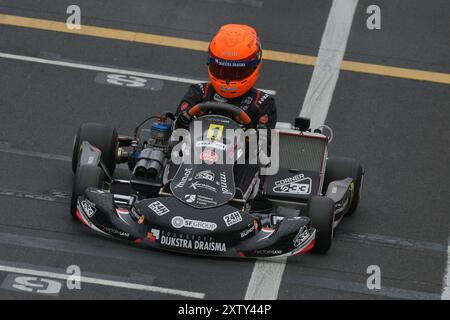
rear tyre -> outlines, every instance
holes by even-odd
[[[101,189],[103,187],[104,177],[104,173],[102,169],[97,166],[92,166],[84,165],[79,167],[75,175],[72,192],[71,201],[71,206],[70,211],[71,215],[74,219],[78,220],[76,215],[77,207],[77,200],[80,195],[84,194],[85,190],[89,187],[93,187]]]
[[[335,208],[333,200],[327,197],[314,196],[310,199],[307,214],[311,221],[311,226],[316,229],[316,234],[315,238],[316,242],[311,252],[322,253],[326,253],[330,249],[332,242],[333,236],[333,232],[334,212]]]
[[[96,123],[85,123],[80,126],[75,137],[73,149],[72,166],[73,173],[76,173],[79,163],[79,158],[81,154],[80,148],[83,141],[87,141],[92,145],[101,151],[101,160],[108,170],[111,175],[114,173],[118,143],[118,135],[116,129],[108,125]]]
[[[359,203],[360,198],[361,186],[363,178],[363,169],[360,163],[355,160],[350,158],[340,157],[330,157],[327,162],[324,184],[324,191],[325,193],[330,182],[347,178],[353,178],[353,183],[352,187],[353,189],[351,201],[349,209],[346,215],[350,216],[356,209]]]

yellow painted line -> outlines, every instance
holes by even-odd
[[[442,73],[411,69],[380,65],[356,62],[352,61],[343,61],[341,65],[341,70],[377,75],[391,77],[432,82],[446,84],[450,84],[450,74],[446,73]]]
[[[0,14],[0,24],[21,27],[80,35],[126,41],[170,47],[192,50],[206,52],[208,47],[209,42],[168,36],[164,36],[116,29],[84,25],[79,30],[75,29],[68,29],[66,23],[62,22],[32,18],[2,14]],[[343,60],[340,70],[383,76],[447,84],[450,84],[450,74],[403,68]],[[264,50],[264,59],[267,60],[288,63],[313,66],[315,65],[317,57],[313,56],[272,50]]]

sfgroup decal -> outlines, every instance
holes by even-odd
[[[170,212],[170,210],[163,204],[159,201],[156,201],[149,204],[148,207],[150,209],[159,216],[161,216],[165,214]]]
[[[95,204],[90,201],[86,199],[81,201],[81,206],[83,210],[90,219],[94,214],[95,214],[97,210],[95,206]]]
[[[279,193],[297,194],[308,195],[311,193],[311,189],[312,179],[303,175],[305,174],[300,174],[295,176],[280,180],[275,182],[275,186],[273,189],[274,192]]]
[[[238,223],[242,221],[242,217],[238,210],[229,214],[224,216],[223,219],[225,222],[227,227],[229,227]]]
[[[183,228],[181,227],[200,229],[213,231],[217,228],[217,224],[210,222],[196,220],[186,219],[180,216],[176,216],[172,218],[171,222],[173,227],[176,228]]]

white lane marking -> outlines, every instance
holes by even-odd
[[[65,67],[102,72],[110,73],[121,74],[132,76],[162,80],[167,81],[191,84],[195,84],[200,83],[205,81],[199,80],[187,78],[172,76],[136,71],[116,68],[110,67],[105,67],[87,64],[72,62],[40,58],[28,56],[12,54],[0,52],[0,58],[23,61]],[[271,95],[276,95],[276,91],[267,89],[259,89]]]
[[[100,278],[86,277],[81,276],[80,281],[84,283],[113,287],[121,288],[144,291],[154,292],[164,294],[174,295],[181,296],[189,298],[204,299],[205,295],[204,293],[193,292],[159,287],[126,282],[101,279]],[[71,275],[67,274],[57,273],[38,270],[22,268],[10,267],[11,266],[0,265],[0,271],[7,272],[30,275],[42,277],[46,278],[50,278],[64,280],[68,280]]]
[[[443,287],[441,296],[441,300],[450,300],[450,235],[448,241],[447,260],[446,270],[445,272],[443,282]]]
[[[245,300],[277,300],[280,285],[286,264],[286,258],[275,258],[273,259],[259,259],[255,263],[250,282],[245,295]]]
[[[317,128],[324,124],[340,72],[340,68],[344,55],[348,38],[350,31],[355,10],[357,6],[358,0],[334,0],[330,12],[321,42],[317,60],[304,102],[301,111],[300,116],[311,118],[311,128]]]
[[[317,60],[300,115],[311,118],[311,127],[316,128],[324,124],[335,88],[352,23],[355,10],[359,0],[333,0],[320,46]],[[262,300],[277,299],[280,285],[285,268],[287,258],[281,258],[276,262],[256,261],[247,290],[245,297],[246,300]]]

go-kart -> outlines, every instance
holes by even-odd
[[[326,253],[331,246],[334,229],[344,216],[354,213],[360,199],[364,170],[356,161],[346,158],[327,158],[328,137],[320,129],[311,131],[308,118],[297,118],[294,125],[287,123],[278,123],[275,131],[279,136],[276,149],[279,154],[279,168],[276,174],[262,176],[259,164],[238,163],[239,152],[246,144],[237,145],[232,139],[231,145],[225,133],[239,130],[246,132],[253,127],[249,116],[238,107],[224,103],[206,102],[191,108],[184,119],[185,137],[174,134],[182,129],[179,120],[169,113],[144,120],[134,131],[133,136],[119,136],[114,128],[109,125],[90,123],[82,124],[75,137],[73,151],[72,168],[75,175],[71,201],[71,215],[95,231],[143,246],[190,254],[248,258],[298,255],[311,251]],[[207,129],[200,134],[194,134],[197,125]],[[230,155],[237,155],[234,161],[219,161]],[[142,128],[145,123],[151,120],[150,130]],[[180,160],[175,164],[174,155]],[[275,155],[272,147],[271,159]]]

